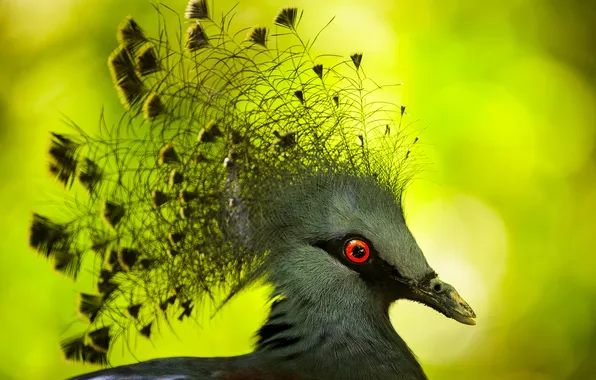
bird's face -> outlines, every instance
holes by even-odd
[[[363,282],[377,294],[384,303],[389,304],[398,299],[407,299],[419,302],[432,308],[450,318],[467,325],[475,325],[475,314],[471,307],[466,303],[453,286],[440,280],[435,272],[431,270],[422,278],[414,279],[405,277],[400,272],[390,261],[396,254],[395,248],[387,251],[378,251],[372,241],[363,234],[349,233],[342,237],[327,241],[317,242],[317,246],[335,258],[341,263],[358,274],[359,280]]]
[[[292,202],[286,206],[286,222],[293,219],[278,236],[302,236],[301,240],[319,249],[320,256],[316,260],[320,260],[319,265],[313,265],[313,277],[322,277],[325,269],[327,277],[341,278],[339,282],[352,283],[354,289],[364,287],[370,291],[387,306],[397,299],[409,299],[422,303],[459,322],[470,325],[475,324],[475,313],[452,286],[440,280],[427,261],[406,225],[401,206],[393,192],[379,185],[375,180],[343,176],[334,178],[318,178],[288,199]],[[299,271],[308,273],[309,267],[303,266]],[[326,265],[331,260],[335,265]]]

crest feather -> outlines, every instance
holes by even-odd
[[[407,136],[402,125],[406,108],[368,100],[368,95],[382,89],[361,71],[362,53],[342,58],[330,55],[311,55],[312,45],[304,45],[298,29],[303,12],[296,8],[284,8],[274,17],[274,25],[288,33],[269,34],[267,27],[258,27],[239,33],[230,29],[231,14],[224,14],[221,21],[211,20],[205,0],[190,0],[184,14],[191,24],[186,37],[164,33],[168,12],[159,12],[162,29],[155,37],[148,36],[130,16],[118,27],[116,48],[107,61],[126,114],[111,127],[104,119],[97,137],[78,128],[74,137],[53,133],[50,151],[50,170],[67,189],[78,186],[85,190],[63,203],[73,217],[57,222],[36,214],[31,224],[29,244],[43,256],[52,260],[56,269],[74,278],[81,269],[83,254],[93,255],[95,266],[86,269],[94,273],[97,295],[81,294],[77,311],[88,323],[86,333],[64,341],[61,348],[69,360],[105,364],[114,339],[126,339],[125,329],[150,339],[160,322],[190,319],[206,300],[224,303],[241,289],[264,274],[267,251],[259,250],[255,219],[259,218],[273,187],[307,179],[319,173],[333,173],[372,178],[398,195],[414,171],[410,153],[418,140]]]

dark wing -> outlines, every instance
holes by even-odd
[[[259,359],[252,355],[223,358],[207,358],[185,357],[156,359],[140,363],[112,368],[72,378],[71,380],[179,380],[185,379],[208,380],[307,380],[294,374],[268,370],[257,369]]]

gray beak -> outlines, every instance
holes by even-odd
[[[437,278],[431,280],[429,284],[425,286],[416,287],[412,288],[414,295],[413,299],[433,308],[446,316],[466,325],[476,325],[476,315],[472,309],[468,304],[459,294],[452,285],[443,282]]]

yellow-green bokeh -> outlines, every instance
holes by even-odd
[[[389,101],[407,105],[409,128],[419,132],[425,170],[407,192],[407,219],[429,261],[445,280],[453,284],[478,312],[478,326],[462,326],[423,306],[402,302],[391,311],[397,329],[417,354],[431,379],[589,379],[596,370],[596,257],[594,248],[596,225],[595,105],[596,39],[591,21],[596,15],[587,2],[521,1],[426,0],[312,1],[244,1],[238,5],[235,26],[268,25],[281,6],[295,5],[305,10],[300,34],[312,38],[333,16],[337,17],[318,39],[315,51],[346,56],[359,50],[364,53],[363,67],[368,76],[383,84],[405,83],[383,95]],[[2,171],[0,265],[0,379],[54,379],[85,372],[91,368],[64,362],[57,343],[75,319],[75,294],[89,284],[74,284],[52,272],[49,265],[27,247],[27,229],[32,210],[48,209],[47,199],[61,190],[46,173],[45,157],[49,130],[65,131],[64,114],[86,129],[96,129],[103,106],[107,120],[115,121],[122,112],[105,61],[115,45],[115,27],[129,13],[149,31],[154,31],[158,21],[149,1],[4,0],[0,4],[0,167]],[[264,316],[264,291],[256,291],[240,297],[212,321],[207,316],[175,328],[177,336],[163,328],[152,344],[138,340],[135,351],[140,359],[171,355],[232,355],[249,351],[252,334]],[[134,360],[125,348],[115,347],[112,357],[117,364]],[[234,1],[214,0],[216,15],[234,6]],[[182,14],[186,1],[164,1]]]

